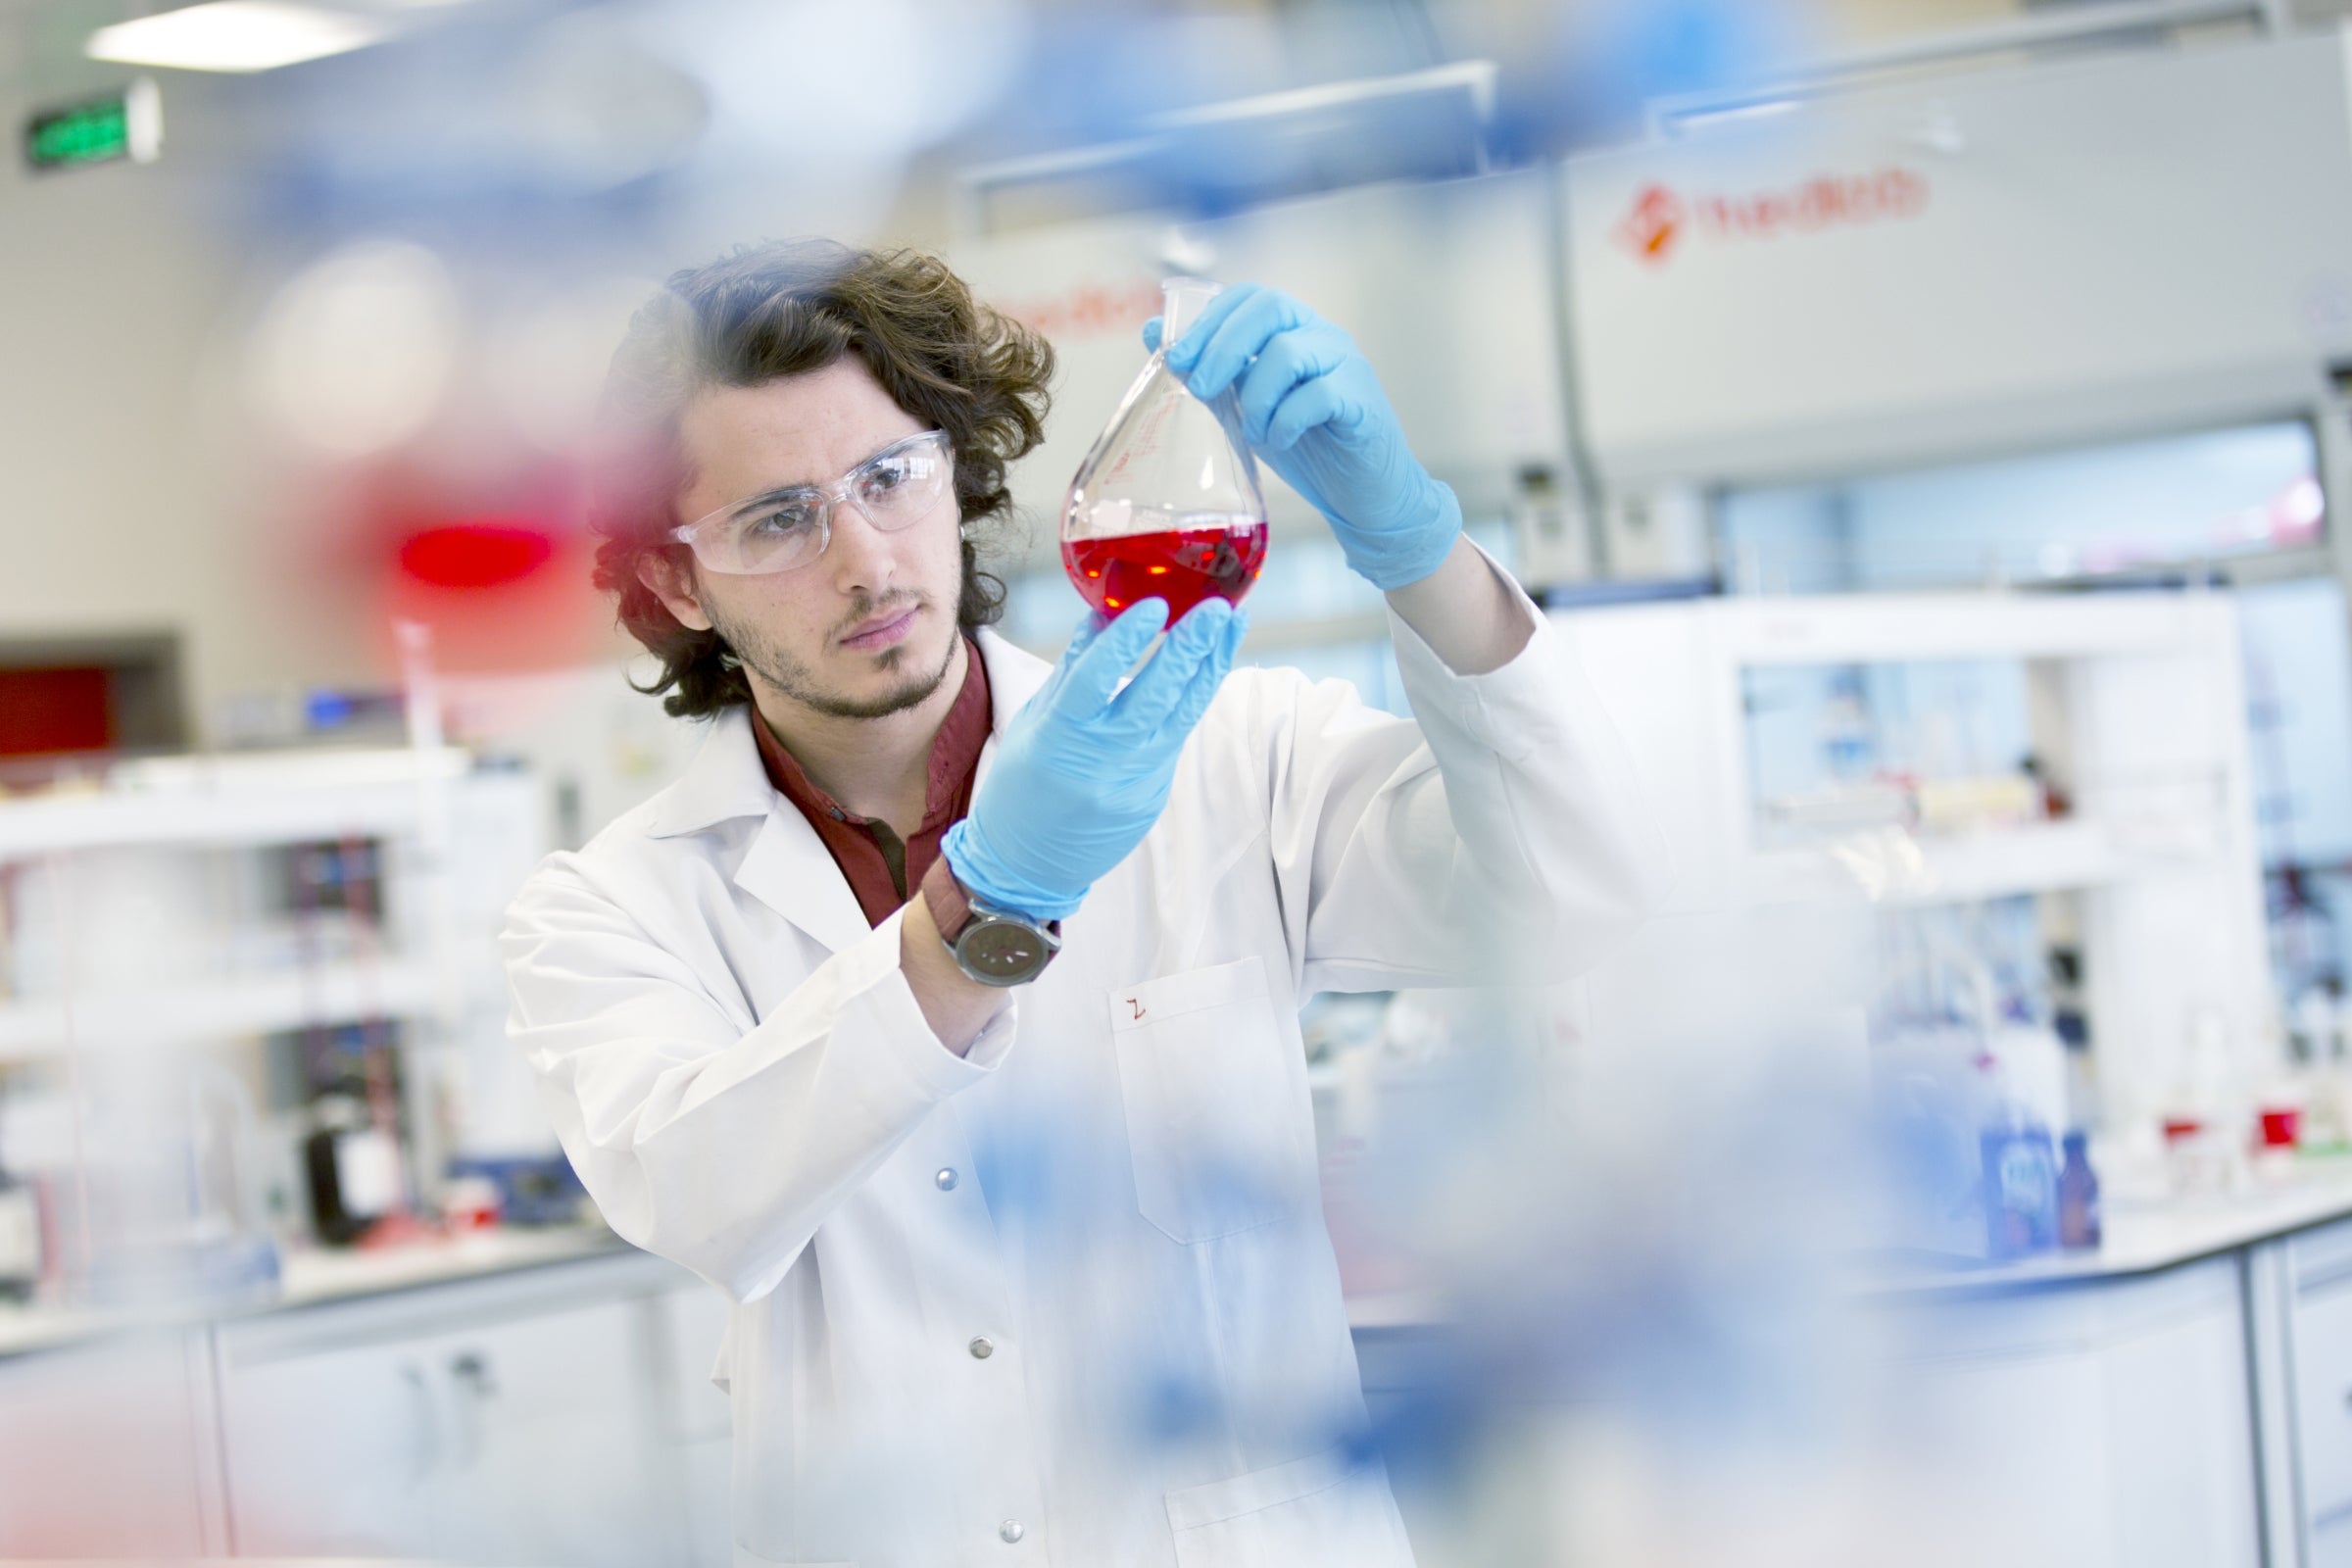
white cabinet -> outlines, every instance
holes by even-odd
[[[2352,1277],[2343,1277],[2315,1295],[2299,1298],[2295,1308],[2294,1345],[2294,1399],[2304,1505],[2312,1518],[2352,1517]]]
[[[2292,1487],[2279,1490],[2279,1507],[2299,1530],[2303,1568],[2352,1568],[2352,1222],[2341,1222],[2297,1234],[2283,1245],[2290,1290],[2284,1300],[2284,1323],[2272,1330],[2283,1344],[2284,1402],[2291,1420]]]
[[[224,1411],[225,1461],[239,1547],[260,1554],[401,1555],[431,1558],[443,1552],[443,1521],[431,1495],[442,1476],[440,1396],[433,1367],[409,1344],[351,1345],[282,1359],[245,1358],[232,1368]]]
[[[2308,1568],[2352,1568],[2352,1509],[2339,1511],[2317,1522],[2311,1532],[2308,1551],[2304,1560]]]
[[[0,1559],[100,1557],[170,1561],[209,1555],[222,1534],[207,1450],[195,1439],[210,1412],[203,1334],[199,1331],[122,1338],[82,1347],[0,1359]]]
[[[1955,1560],[2000,1561],[2008,1568],[2250,1568],[2261,1560],[2254,1448],[2237,1260],[2225,1256],[2138,1278],[2006,1296],[1926,1300],[1905,1308],[1912,1354],[1900,1382],[1963,1516],[1979,1535]]]
[[[500,1281],[264,1318],[223,1328],[220,1341],[226,1479],[238,1551],[258,1555],[406,1555],[464,1562],[549,1562],[627,1568],[679,1558],[682,1522],[662,1439],[653,1298],[581,1288],[551,1298],[544,1281]],[[594,1265],[545,1271],[580,1287]]]

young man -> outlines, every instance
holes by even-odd
[[[600,500],[600,574],[630,628],[662,662],[669,710],[713,720],[688,775],[575,853],[550,858],[515,901],[506,934],[514,1026],[573,1165],[619,1234],[709,1278],[733,1303],[721,1377],[733,1396],[738,1563],[1405,1565],[1412,1559],[1364,1426],[1355,1360],[1320,1202],[1298,1006],[1314,993],[1574,972],[1642,916],[1663,859],[1615,739],[1555,630],[1460,531],[1459,506],[1412,458],[1375,377],[1346,335],[1276,292],[1238,286],[1217,296],[1169,358],[1203,398],[1237,386],[1246,436],[1327,517],[1351,565],[1385,590],[1413,722],[1366,710],[1348,686],[1230,666],[1243,621],[1217,600],[1189,612],[1128,682],[1165,618],[1159,600],[1084,626],[1051,668],[989,633],[1002,589],[978,571],[969,530],[1008,509],[1004,467],[1039,440],[1052,354],[927,257],[805,246],[755,249],[678,275],[630,327],[608,388],[633,459]]]

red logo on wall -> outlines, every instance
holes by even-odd
[[[1644,186],[1616,229],[1616,239],[1645,265],[1662,266],[1681,245],[1685,235],[1716,242],[1767,240],[1918,217],[1928,207],[1932,188],[1925,173],[1895,166],[1863,174],[1825,174],[1787,188],[1738,195],[1706,195],[1688,201],[1663,183]]]
[[[1618,237],[1642,261],[1662,264],[1688,220],[1683,201],[1667,187],[1652,183],[1639,194],[1630,213],[1618,226]]]
[[[1663,186],[1648,186],[1633,199],[1633,209],[1618,225],[1618,239],[1642,261],[1663,261],[1675,247],[1675,239],[1690,217],[1682,208],[1682,198]]]

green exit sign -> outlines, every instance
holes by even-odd
[[[153,162],[161,149],[161,97],[153,80],[141,78],[119,96],[37,113],[25,122],[24,145],[27,164],[34,170],[62,169],[127,159],[139,163]]]

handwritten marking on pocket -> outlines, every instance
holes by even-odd
[[[1139,1021],[1145,1011],[1138,998],[1131,996],[1128,1000],[1133,1010],[1132,1018]]]

